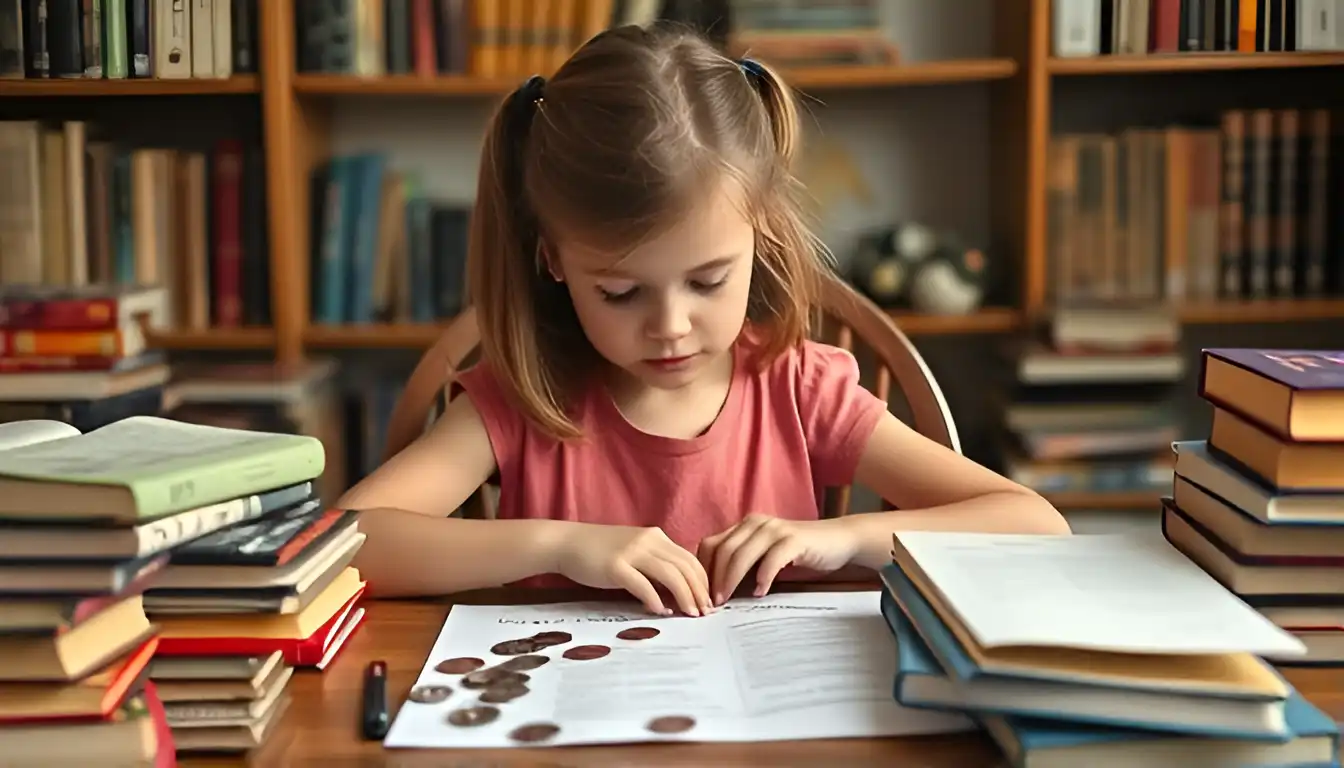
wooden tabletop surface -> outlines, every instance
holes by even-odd
[[[358,733],[363,675],[367,663],[379,659],[388,662],[390,709],[393,718],[415,680],[452,604],[447,601],[398,601],[367,600],[365,621],[327,671],[298,670],[289,684],[292,701],[266,744],[247,758],[212,758],[183,755],[179,763],[185,768],[209,766],[478,766],[558,768],[562,766],[822,766],[918,766],[922,768],[989,768],[1003,765],[1001,755],[991,740],[979,733],[913,738],[857,739],[731,744],[665,744],[489,750],[384,749],[379,743],[363,741]],[[1283,674],[1309,698],[1337,720],[1344,720],[1344,671],[1285,669]],[[593,598],[592,592],[487,590],[459,597],[455,602],[481,604],[549,602]],[[801,588],[854,588],[835,584]],[[872,590],[872,583],[854,586]]]

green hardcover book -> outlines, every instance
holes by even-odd
[[[0,520],[41,521],[96,521],[104,524],[131,525],[190,509],[314,479],[323,473],[326,452],[315,437],[204,426],[149,416],[135,416],[84,434],[70,434],[74,429],[36,437],[0,452]]]
[[[127,29],[127,17],[125,0],[102,0],[104,76],[109,79],[123,79],[129,77],[129,63]]]

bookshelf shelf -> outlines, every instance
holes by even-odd
[[[903,332],[910,336],[1009,332],[1022,327],[1022,314],[1015,309],[1003,307],[987,307],[966,315],[936,315],[902,312],[894,312],[888,313]]]
[[[1136,491],[1118,492],[1080,492],[1045,494],[1045,498],[1058,509],[1062,511],[1091,509],[1096,510],[1124,510],[1154,508],[1158,505],[1161,494],[1157,491]]]
[[[254,75],[238,75],[230,78],[220,79],[25,79],[0,80],[0,97],[79,97],[156,96],[255,94],[260,92],[259,79]]]
[[[147,343],[153,348],[169,350],[213,350],[240,351],[269,350],[276,346],[277,334],[273,328],[265,327],[243,327],[241,328],[223,328],[196,330],[147,331]]]
[[[821,67],[788,71],[785,76],[794,87],[805,90],[821,90],[986,81],[1009,78],[1018,70],[1012,59],[978,59],[924,62],[890,66]],[[341,75],[296,75],[293,82],[294,91],[299,94],[334,96],[428,96],[461,97],[501,95],[518,86],[523,77],[422,76],[410,75],[399,76],[361,77]]]
[[[1213,302],[1205,304],[1185,304],[1177,307],[1178,315],[1184,323],[1196,324],[1296,322],[1310,320],[1344,319],[1344,299],[1291,299],[1283,300]]]
[[[1344,67],[1344,52],[1234,53],[1194,53],[1130,55],[1111,55],[1083,58],[1052,58],[1048,60],[1048,70],[1053,75],[1112,75],[1158,73],[1323,67]]]

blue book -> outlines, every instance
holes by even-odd
[[[882,598],[883,612],[897,640],[899,659],[894,693],[899,703],[907,706],[1059,719],[1122,728],[1221,737],[1238,740],[1284,741],[1290,738],[1284,706],[1292,687],[1266,664],[1265,668],[1283,692],[1277,695],[1238,695],[1179,689],[1172,683],[1142,683],[1117,677],[1086,679],[1018,664],[988,670],[975,661],[911,581],[894,563],[883,567],[881,575],[887,587]]]
[[[1339,729],[1333,720],[1294,690],[1287,701],[1286,714],[1290,737],[1281,743],[1238,739],[1204,738],[1022,717],[982,716],[981,722],[1015,768],[1154,768],[1158,766],[1215,766],[1272,768],[1278,766],[1339,768]]]
[[[1344,506],[1344,491],[1328,492],[1287,492],[1270,486],[1246,471],[1241,470],[1230,457],[1211,449],[1207,440],[1179,441],[1172,444],[1176,459],[1174,466],[1175,474],[1222,500],[1243,513],[1265,524],[1322,525],[1344,525],[1344,516],[1339,512]]]

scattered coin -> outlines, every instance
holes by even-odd
[[[623,640],[643,640],[650,639],[659,635],[660,631],[656,628],[643,626],[645,627],[635,627],[624,629],[617,633],[616,637]]]
[[[546,646],[532,638],[524,638],[501,641],[490,648],[492,654],[504,656],[512,656],[535,653]]]
[[[584,645],[571,648],[563,652],[564,658],[574,660],[591,660],[601,658],[609,654],[611,649],[609,647],[601,645]]]
[[[409,691],[408,696],[409,700],[418,703],[423,703],[428,704],[441,702],[448,698],[453,690],[447,686],[435,685],[424,685],[414,687]]]
[[[504,662],[495,667],[499,669],[514,672],[520,672],[529,671],[545,665],[550,661],[549,657],[541,655],[527,655],[517,656]]]
[[[530,676],[525,673],[507,670],[497,667],[491,667],[467,673],[461,680],[462,687],[473,689],[483,689],[505,684],[522,685],[530,681]]]
[[[516,741],[530,743],[534,743],[548,740],[558,733],[560,729],[557,725],[549,723],[533,723],[517,727],[509,733],[510,738]]]
[[[461,657],[444,660],[440,662],[435,666],[435,670],[440,673],[453,675],[464,674],[478,669],[484,666],[485,662],[479,658],[467,657]]]
[[[496,719],[500,715],[500,710],[492,706],[471,706],[456,709],[450,712],[446,718],[451,725],[464,727],[488,724]]]
[[[657,733],[680,733],[690,730],[695,724],[694,718],[686,716],[664,716],[653,719],[646,724],[647,730]]]
[[[485,689],[480,695],[478,701],[488,704],[499,704],[506,703],[529,693],[530,689],[524,684],[505,683]]]
[[[542,647],[548,647],[569,642],[573,639],[571,634],[563,631],[545,631],[536,634],[531,639],[542,644]]]

